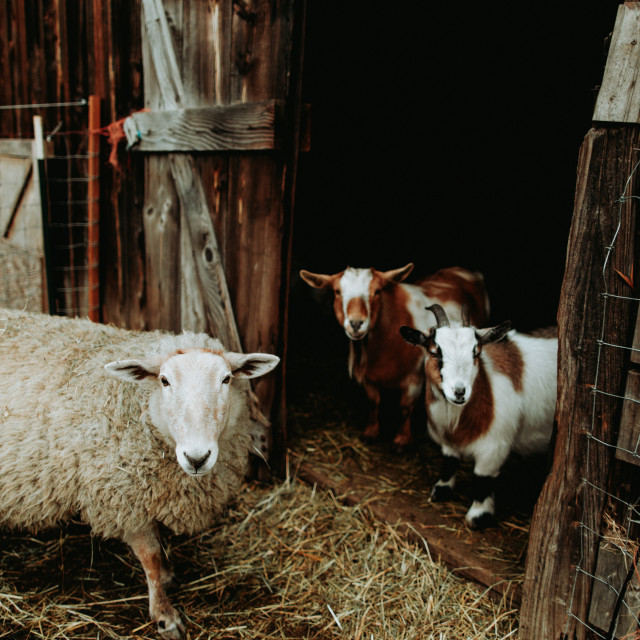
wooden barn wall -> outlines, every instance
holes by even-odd
[[[0,4],[0,65],[5,80],[0,88],[3,105],[75,101],[96,93],[101,99],[101,124],[109,124],[145,107],[161,108],[161,101],[153,88],[145,95],[144,69],[149,51],[143,50],[141,0],[8,0]],[[168,169],[166,156],[127,152],[123,141],[117,145],[117,168],[109,164],[110,145],[104,142],[101,157],[101,285],[102,321],[130,328],[179,330],[185,323],[193,325],[198,313],[198,290],[192,279],[181,277],[181,251],[189,251],[180,222],[180,205]],[[284,352],[287,267],[295,177],[296,153],[255,152],[246,154],[199,154],[196,161],[210,207],[244,351]],[[298,61],[291,62],[290,50],[293,15],[304,15],[304,3],[291,1],[257,2],[166,0],[165,6],[190,106],[211,106],[228,103],[290,98],[290,81],[300,70]],[[62,120],[65,132],[87,129],[87,108],[80,107],[41,110],[46,133]],[[0,111],[0,133],[30,137],[34,111]],[[283,412],[284,366],[280,374],[261,381],[256,390],[265,407]],[[213,47],[212,11],[222,28]],[[302,42],[295,53],[301,57]]]

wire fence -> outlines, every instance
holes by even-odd
[[[66,131],[62,120],[45,134],[44,160],[37,160],[34,139],[20,139],[0,134],[0,274],[0,306],[50,312],[59,315],[90,316],[90,271],[99,268],[91,251],[91,226],[99,223],[89,215],[90,204],[97,199],[91,195],[92,184],[100,181],[94,166],[90,169],[91,159],[98,154],[90,151],[90,131]],[[74,107],[88,105],[87,100],[71,103],[2,106],[2,109],[35,109]]]
[[[639,159],[630,173],[618,202],[618,223],[613,237],[606,250],[602,270],[602,320],[599,339],[597,343],[597,366],[591,392],[591,420],[585,434],[587,445],[585,474],[581,479],[583,489],[593,490],[601,496],[605,505],[604,515],[600,531],[594,531],[592,526],[593,518],[584,509],[579,526],[585,532],[599,540],[598,559],[595,569],[586,565],[587,551],[584,547],[586,536],[581,536],[580,560],[576,565],[565,631],[565,636],[572,619],[595,637],[607,640],[615,638],[640,639],[640,578],[638,537],[640,520],[640,495],[634,496],[639,485],[632,480],[635,466],[630,469],[623,465],[640,465],[640,428],[633,427],[640,423],[640,414],[635,415],[636,408],[640,403],[640,384],[635,394],[634,370],[630,368],[626,391],[623,397],[604,390],[606,372],[601,365],[604,349],[617,349],[631,352],[631,361],[640,350],[635,346],[622,345],[608,339],[606,331],[608,309],[613,299],[622,300],[632,304],[640,302],[640,297],[615,295],[610,292],[607,284],[611,268],[611,258],[619,238],[622,221],[622,207],[630,200],[637,200],[638,196],[630,195],[631,186],[640,165]],[[621,400],[623,409],[620,430],[610,429],[609,433],[618,434],[614,441],[608,442],[597,436],[597,421],[603,418],[598,414],[598,396],[612,397]],[[600,483],[595,483],[586,476],[590,460],[597,452],[593,449],[601,447],[614,454],[612,477],[628,477],[631,482],[612,484],[609,478],[602,478]],[[590,611],[586,621],[577,615],[576,590],[580,578],[593,581]],[[633,272],[628,277],[629,287],[634,288]]]

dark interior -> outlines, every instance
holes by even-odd
[[[415,262],[415,269],[408,281],[456,263],[485,274],[495,323],[510,318],[516,327],[524,330],[555,323],[572,212],[578,151],[588,129],[606,61],[607,36],[612,32],[619,3],[611,1],[476,4],[472,3],[358,3],[329,1],[309,5],[303,99],[312,105],[311,152],[301,155],[294,225],[290,343],[294,357],[299,338],[308,349],[310,337],[328,339],[330,331],[317,312],[313,295],[297,276],[300,268],[331,274],[349,265],[387,270]]]
[[[386,270],[416,263],[407,283],[447,266],[458,265],[483,272],[489,293],[494,324],[510,318],[516,328],[524,331],[555,324],[572,215],[579,147],[589,128],[619,3],[611,1],[479,4],[469,3],[355,3],[330,1],[309,3],[304,67],[303,100],[311,105],[311,151],[301,156],[296,195],[289,318],[287,398],[292,407],[306,402],[312,392],[325,399],[315,403],[318,421],[324,421],[322,411],[350,410],[364,424],[362,393],[346,378],[347,339],[332,315],[331,299],[308,287],[298,276],[299,269],[332,274],[349,266]]]

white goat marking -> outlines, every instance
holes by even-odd
[[[343,327],[346,333],[349,338],[362,338],[368,331],[370,327],[370,287],[373,277],[371,269],[354,268],[348,267],[344,272],[339,281],[344,318]],[[360,309],[364,308],[366,312],[366,316],[362,317],[361,315],[354,317],[349,310],[350,305],[354,300],[362,303],[357,307]],[[358,322],[362,321],[362,325],[356,328],[350,323],[353,321]]]
[[[477,344],[477,338],[474,329],[460,327],[454,328],[442,327],[437,330],[438,344],[441,350],[442,356],[441,374],[442,378],[442,390],[448,400],[457,405],[466,403],[469,399],[478,370],[474,357],[474,349]]]

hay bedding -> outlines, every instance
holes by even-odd
[[[516,612],[492,601],[477,586],[456,577],[431,559],[424,545],[409,543],[393,527],[372,521],[364,508],[345,507],[326,492],[307,486],[294,476],[272,486],[249,483],[218,527],[196,537],[165,536],[165,544],[180,583],[172,595],[173,602],[186,617],[190,639],[308,639],[343,638],[351,640],[483,639],[516,637]],[[4,533],[0,540],[0,638],[43,638],[52,639],[157,638],[152,624],[147,621],[146,589],[141,568],[124,543],[90,537],[87,527],[73,524],[63,529],[45,532],[35,537]]]

